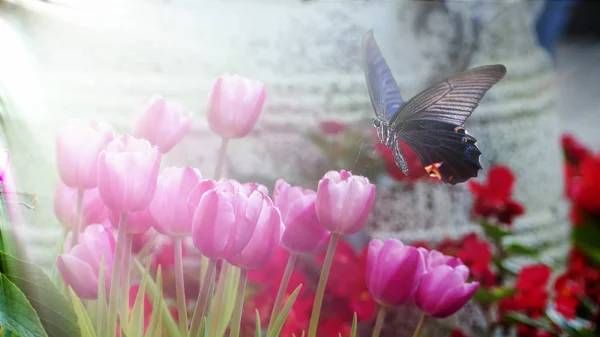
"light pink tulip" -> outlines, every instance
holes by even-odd
[[[420,283],[414,295],[414,302],[416,306],[429,315],[438,318],[444,318],[453,314],[463,307],[472,297],[480,286],[478,282],[466,283],[469,276],[469,269],[458,259],[444,256],[440,253],[432,250],[427,256],[426,264],[428,269],[425,275],[421,279]]]
[[[57,218],[62,225],[68,229],[74,229],[76,222],[76,218],[77,198],[78,190],[67,186],[60,180],[57,182],[54,199],[54,211]],[[82,208],[82,230],[87,226],[94,223],[101,224],[107,219],[107,209],[100,197],[98,188],[85,190]]]
[[[115,239],[111,231],[99,224],[91,224],[81,235],[81,241],[70,250],[70,239],[66,243],[67,253],[59,255],[56,260],[57,266],[66,284],[72,287],[76,294],[83,299],[97,299],[98,295],[97,291],[100,267],[103,256],[105,256],[105,261],[104,276],[108,294],[115,249]]]
[[[138,234],[145,233],[148,229],[157,227],[156,221],[149,211],[149,208],[142,209],[144,210],[133,212],[129,212],[127,216],[127,224],[126,233],[131,234]],[[112,227],[118,230],[119,226],[121,212],[115,211],[108,209],[108,216],[110,223]]]
[[[188,208],[194,213],[198,205],[203,194],[212,189],[222,192],[233,193],[239,192],[247,196],[253,193],[251,192],[257,191],[266,196],[268,196],[268,189],[266,186],[256,183],[248,183],[242,184],[235,180],[231,179],[222,179],[218,181],[208,179],[202,180],[192,189],[188,202]]]
[[[155,193],[161,158],[161,153],[146,140],[139,139],[129,135],[125,135],[111,142],[100,155],[98,165],[98,188],[104,204],[110,209],[117,212],[133,212],[140,211],[148,207]]]
[[[267,265],[271,260],[278,248],[284,228],[279,210],[273,204],[272,200],[267,196],[263,196],[262,208],[257,222],[251,237],[247,244],[240,253],[232,256],[228,259],[229,263],[244,269],[259,269]]]
[[[168,102],[160,96],[151,96],[142,101],[135,120],[132,134],[137,137],[146,139],[153,145],[157,146],[162,153],[165,153],[172,149],[184,136],[188,131],[192,122],[192,117],[191,113],[184,113],[183,109],[179,104]]]
[[[319,182],[316,200],[316,213],[320,223],[323,227],[333,233],[345,235],[349,235],[357,233],[365,224],[374,201],[375,195],[375,185],[370,183],[367,177],[360,176],[356,176],[345,170],[338,171],[329,171],[325,175]]]
[[[321,226],[316,215],[315,204],[316,196],[316,192],[296,186],[292,186],[280,178],[276,183],[273,194],[273,202],[279,208],[285,228],[281,241],[282,245],[288,250],[295,253],[313,253],[321,247],[327,241],[331,233]]]
[[[241,252],[244,247],[248,244],[260,215],[264,200],[264,196],[261,192],[255,191],[248,196],[240,192],[233,193],[212,189],[203,194],[194,215],[192,234],[194,245],[202,254],[209,258],[216,259],[226,259]]]
[[[242,138],[248,135],[253,129],[258,119],[264,104],[266,96],[266,91],[264,85],[258,81],[234,75],[223,75],[216,80],[210,94],[207,109],[207,117],[209,126],[213,132],[224,138]]]
[[[3,148],[1,149],[0,150],[0,181],[3,181],[5,172],[7,170],[9,162],[9,153],[7,149]]]
[[[68,123],[61,128],[56,139],[56,159],[59,175],[61,179],[67,186],[78,189],[91,189],[97,187],[97,180],[98,158],[101,152],[114,138],[114,132],[111,125],[93,121],[75,120]]]
[[[160,233],[172,237],[183,237],[191,235],[192,231],[193,211],[189,210],[188,201],[192,191],[200,182],[202,178],[200,172],[192,168],[186,167],[184,168],[168,168],[164,169],[158,179],[157,192],[151,203],[149,208],[150,212],[156,221],[154,228]]]
[[[400,241],[393,239],[389,239],[384,243],[379,240],[371,240],[368,247],[366,279],[367,287],[372,297],[379,303],[386,306],[398,306],[406,303],[410,301],[417,288],[420,278],[425,274],[425,264],[422,256],[417,248],[410,246],[404,246]]]

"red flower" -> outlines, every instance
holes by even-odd
[[[584,286],[578,282],[570,278],[570,274],[566,273],[558,278],[555,283],[554,288],[556,292],[556,296],[554,300],[555,309],[564,316],[570,319],[575,318],[576,311],[580,303],[579,297],[583,292]]]
[[[462,331],[456,328],[454,328],[451,332],[450,337],[471,337]]]
[[[347,130],[348,129],[348,125],[342,122],[335,120],[324,120],[319,123],[319,127],[322,133],[330,135],[336,135],[341,133]]]
[[[490,268],[493,256],[490,244],[486,241],[481,239],[475,233],[471,233],[458,240],[444,239],[435,249],[447,255],[454,256],[460,258],[465,265],[470,269],[472,278],[476,281],[480,282],[481,286],[488,288],[496,285],[496,275]]]
[[[401,147],[405,155],[408,168],[408,175],[404,175],[402,171],[396,164],[391,149],[380,143],[376,145],[375,149],[381,156],[384,162],[385,168],[388,174],[396,181],[404,181],[413,182],[422,179],[428,179],[429,177],[419,159],[413,150],[407,145],[401,142],[400,143]],[[435,181],[439,181],[436,177]]]
[[[327,337],[331,337],[348,336],[351,334],[351,324],[349,324],[340,318],[338,317],[332,317],[322,321],[319,325],[319,336]]]
[[[469,181],[469,187],[475,199],[472,212],[476,216],[487,218],[495,217],[499,222],[510,225],[515,217],[524,214],[524,207],[519,203],[511,199],[511,195],[515,180],[513,173],[506,166],[494,166],[489,171],[486,184],[475,181]]]
[[[600,155],[595,156],[588,156],[583,159],[580,167],[581,177],[575,181],[573,181],[572,192],[573,199],[577,206],[591,213],[596,213],[600,212],[600,199],[599,195],[600,187]]]
[[[548,292],[546,289],[546,285],[550,277],[551,270],[548,266],[541,264],[527,266],[522,268],[519,272],[515,286],[517,293],[512,297],[506,299],[501,302],[499,308],[501,312],[506,311],[517,311],[525,313],[531,316],[537,315],[545,310],[548,299]]]
[[[572,135],[568,134],[564,134],[561,138],[561,142],[567,163],[574,166],[578,166],[580,162],[590,154],[590,152],[585,146],[575,139]]]

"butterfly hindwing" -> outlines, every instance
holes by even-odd
[[[439,82],[426,89],[408,101],[396,115],[391,122],[392,129],[394,129],[408,120],[434,120],[446,122],[456,126],[463,125],[466,120],[477,107],[480,101],[491,87],[504,77],[507,69],[502,65],[490,65],[471,69],[445,80]]]
[[[364,36],[362,42],[362,60],[368,89],[371,102],[376,115],[380,119],[388,121],[392,119],[400,109],[404,103],[397,84],[373,36],[373,32],[369,31]]]
[[[467,134],[465,129],[461,126],[457,126],[443,121],[418,121],[414,120],[405,123],[402,132],[398,133],[398,138],[412,148],[427,171],[431,176],[436,176],[446,183],[457,184],[476,176],[481,167],[479,160],[481,152],[477,146],[475,138]]]

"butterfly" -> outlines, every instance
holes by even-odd
[[[481,152],[477,145],[477,140],[465,130],[464,123],[490,88],[503,78],[506,73],[505,65],[490,65],[473,68],[437,83],[424,90],[406,102],[402,98],[397,84],[370,30],[364,36],[362,42],[362,59],[369,95],[376,117],[372,120],[380,142],[391,149],[397,166],[407,175],[408,166],[399,141],[404,142],[414,151],[427,173],[431,176],[453,185],[477,176],[478,171],[482,169],[479,159]]]

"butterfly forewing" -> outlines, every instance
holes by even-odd
[[[373,36],[372,30],[364,35],[362,42],[362,61],[371,102],[376,115],[380,119],[388,121],[392,119],[402,106],[403,102],[398,86]]]
[[[476,68],[467,71],[433,85],[409,100],[395,116],[391,122],[392,128],[396,129],[409,120],[433,120],[446,122],[457,126],[462,125],[475,109],[488,90],[506,75],[506,68],[502,65],[490,65]]]

